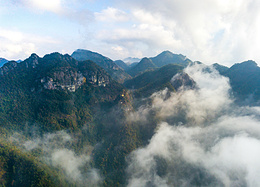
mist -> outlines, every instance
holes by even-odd
[[[99,170],[93,167],[92,164],[93,159],[91,155],[93,148],[92,146],[86,144],[84,148],[80,151],[74,150],[77,140],[77,138],[70,134],[65,131],[59,131],[52,133],[47,133],[40,135],[39,131],[30,129],[32,132],[31,136],[27,136],[22,132],[17,132],[12,135],[9,140],[18,146],[22,150],[30,153],[39,157],[42,161],[44,163],[63,172],[66,176],[66,180],[75,186],[100,186],[102,178],[99,172]]]
[[[233,102],[233,98],[228,78],[222,76],[215,70],[202,65],[196,64],[185,69],[185,71],[196,83],[196,89],[190,89],[183,87],[176,92],[172,93],[168,89],[155,93],[149,98],[152,101],[140,107],[137,111],[130,114],[128,119],[147,127],[152,123],[151,116],[154,115],[158,117],[158,121],[155,129],[155,133],[149,141],[147,145],[132,152],[128,157],[128,165],[127,169],[128,177],[128,186],[260,186],[260,164],[259,160],[260,154],[260,107],[238,106]],[[177,78],[173,76],[172,81]]]

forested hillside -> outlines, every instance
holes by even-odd
[[[200,155],[206,157],[219,149],[211,150],[212,142],[220,143],[216,136],[225,141],[225,137],[237,132],[237,129],[226,130],[226,124],[233,120],[237,123],[239,116],[242,120],[246,115],[254,125],[258,118],[258,114],[256,109],[259,105],[259,81],[260,69],[255,62],[249,61],[234,65],[230,68],[217,64],[210,66],[193,62],[184,56],[165,51],[155,57],[144,58],[137,64],[131,67],[123,62],[118,62],[122,67],[118,67],[112,60],[100,54],[85,50],[77,50],[72,55],[56,53],[48,54],[41,58],[37,54],[33,54],[22,62],[8,61],[0,69],[0,186],[159,186],[165,184],[179,186],[186,184],[193,186],[225,185],[222,179],[205,163],[195,156],[191,158],[192,151],[182,152],[178,149],[186,150],[188,144]],[[193,137],[199,142],[195,145],[191,143]],[[241,176],[240,184],[245,184]],[[242,105],[237,110],[237,104]],[[224,136],[221,132],[228,132]],[[256,107],[248,109],[252,105]],[[204,140],[208,136],[209,141]],[[239,173],[242,177],[245,173]],[[231,181],[236,180],[231,177]]]

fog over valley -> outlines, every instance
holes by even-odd
[[[0,0],[0,186],[7,187],[35,186],[40,187],[205,187],[256,187],[260,186],[260,22],[260,0],[197,0],[137,0],[126,1],[112,0],[16,0],[10,1]]]

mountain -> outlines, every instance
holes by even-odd
[[[1,157],[0,165],[0,186],[36,186],[34,185],[41,186],[68,186],[72,185],[66,179],[65,175],[63,175],[61,171],[48,166],[48,165],[42,163],[35,157],[26,153],[22,152],[15,146],[10,144],[4,143],[0,140],[0,159]],[[3,138],[4,134],[1,134],[1,139]]]
[[[37,135],[37,140],[30,140],[37,144],[38,140],[45,137],[56,137],[55,133],[62,132],[70,133],[72,137],[78,137],[56,150],[63,149],[70,154],[64,155],[69,161],[72,156],[75,162],[77,161],[76,155],[84,154],[82,162],[90,158],[86,153],[86,148],[88,148],[87,154],[91,156],[91,164],[81,165],[79,170],[75,170],[77,176],[82,174],[80,173],[86,171],[86,175],[90,172],[92,167],[97,168],[92,171],[100,171],[102,176],[102,184],[109,186],[115,186],[118,182],[123,185],[126,165],[125,157],[138,146],[138,141],[137,128],[133,125],[128,123],[124,120],[126,113],[131,111],[131,96],[122,85],[112,79],[110,75],[102,68],[95,63],[89,60],[85,61],[77,61],[69,55],[64,55],[57,53],[52,53],[41,58],[37,55],[33,54],[28,58],[20,63],[13,61],[6,63],[0,70],[0,131],[1,135],[0,139],[0,185],[13,183],[22,186],[32,186],[31,182],[48,186],[64,186],[63,181],[67,181],[61,176],[73,175],[74,172],[66,173],[66,164],[61,167],[62,161],[57,165],[44,161],[46,149],[39,147],[31,151],[25,150],[23,142]],[[17,133],[22,133],[17,137],[25,139],[22,142],[19,138],[17,148],[27,152],[29,160],[19,153],[10,157],[10,151],[12,155],[13,148],[1,145],[3,142],[8,140],[8,136]],[[47,164],[55,173],[59,168],[63,175],[54,175],[45,168],[39,163],[33,160],[38,160]],[[82,186],[82,182],[78,185],[69,183],[65,186]],[[32,173],[26,171],[31,168]],[[38,136],[34,129],[38,130]],[[40,171],[45,169],[46,173]],[[3,138],[5,133],[7,138]],[[60,144],[62,139],[58,139]],[[23,180],[29,178],[27,182]],[[72,167],[78,167],[77,164]],[[23,167],[19,164],[25,164]],[[16,138],[11,141],[15,142]],[[43,179],[39,182],[40,177]],[[71,167],[67,170],[71,171]],[[53,177],[51,180],[49,176]]]
[[[157,67],[161,67],[168,64],[176,64],[181,65],[185,67],[189,65],[192,61],[188,59],[184,56],[180,54],[178,55],[173,53],[169,51],[165,51],[154,57],[150,58]]]
[[[83,61],[79,62],[70,56],[57,53],[52,53],[41,58],[34,54],[24,61],[20,63],[12,61],[4,65],[0,70],[0,75],[1,79],[0,86],[0,92],[1,98],[0,108],[5,108],[0,112],[2,117],[3,123],[8,121],[14,124],[29,121],[34,121],[49,124],[43,128],[52,129],[60,129],[67,128],[71,126],[75,127],[83,125],[86,121],[82,119],[89,120],[91,118],[89,113],[91,105],[100,102],[109,102],[115,100],[123,91],[123,87],[119,84],[112,80],[108,73],[102,68],[98,66],[92,61]],[[83,111],[82,117],[75,114]],[[85,103],[84,107],[80,107],[81,102]],[[73,96],[81,93],[80,97]],[[84,121],[78,121],[78,117],[79,117]],[[55,118],[55,121],[49,121]]]
[[[131,68],[126,72],[132,76],[135,76],[139,74],[148,70],[155,69],[153,68],[159,67],[159,68],[169,64],[175,64],[180,65],[184,67],[187,67],[188,65],[193,63],[192,61],[188,59],[184,56],[180,54],[178,55],[173,53],[169,51],[165,51],[154,57],[148,58],[144,58],[138,63],[134,63],[129,66]]]
[[[115,63],[121,68],[124,70],[130,69],[129,68],[129,67],[124,61],[120,60],[117,60],[113,62]]]
[[[75,59],[79,61],[81,61],[90,60],[94,62],[99,66],[105,69],[112,77],[114,79],[119,82],[124,82],[124,80],[131,78],[128,74],[121,69],[110,59],[98,53],[87,50],[79,49],[75,51],[74,51],[71,56]]]
[[[78,60],[67,54],[54,53],[48,54],[41,58],[37,54],[33,54],[22,62],[8,61],[0,69],[0,186],[130,186],[156,186],[160,185],[181,186],[223,186],[218,176],[208,172],[207,167],[201,164],[201,157],[191,163],[189,158],[182,154],[184,148],[194,143],[194,139],[199,140],[195,146],[202,155],[211,157],[216,155],[209,147],[215,149],[223,145],[223,140],[241,135],[248,126],[244,121],[248,121],[255,127],[258,122],[257,107],[245,107],[237,109],[235,104],[228,104],[224,107],[229,90],[223,77],[193,72],[197,67],[184,71],[185,61],[179,64],[171,63],[158,68],[151,58],[143,58],[134,68],[135,77],[127,80],[122,84],[114,80],[110,74],[119,70],[124,71],[109,59],[97,53],[87,52],[93,60]],[[217,64],[213,66],[222,74],[229,78],[235,96],[239,99],[257,101],[259,94],[259,68],[255,62],[247,61],[228,68]],[[239,178],[243,176],[239,183],[246,185],[245,181],[247,172],[242,171],[242,174],[231,172],[231,176],[227,175],[236,185]],[[251,129],[242,137],[243,141],[252,130],[254,138],[256,131]],[[207,73],[212,73],[210,66],[202,65]],[[197,83],[186,72],[195,73],[194,78]],[[246,111],[244,117],[235,115]],[[209,127],[213,129],[213,137],[209,132]],[[224,151],[230,150],[230,146],[224,147]],[[214,166],[222,162],[222,158]],[[192,146],[191,153],[195,152]],[[236,128],[231,130],[232,125]],[[106,68],[102,68],[98,63]]]
[[[137,97],[145,97],[150,95],[156,91],[162,90],[166,87],[173,91],[176,90],[171,83],[171,80],[175,74],[182,72],[184,68],[183,66],[171,64],[166,65],[162,67],[163,68],[156,69],[152,71],[144,72],[144,73],[137,76],[132,79],[128,80],[124,83],[124,86],[129,89],[133,89],[134,91],[134,95]]]
[[[130,64],[129,63],[129,68],[131,68],[137,65],[139,62],[134,62]]]
[[[221,74],[225,73],[229,68],[225,66],[221,65],[217,63],[214,63],[212,66]]]
[[[139,62],[142,60],[138,58],[129,57],[122,60],[124,61],[124,62],[128,64],[137,63],[135,62]]]
[[[249,100],[253,103],[258,100],[260,99],[260,67],[258,67],[256,62],[255,62],[251,60],[240,63],[238,63],[229,68],[226,72],[222,73],[230,79],[230,83],[233,91],[235,95],[236,96],[241,100],[245,100],[245,99]]]
[[[0,58],[0,67],[1,67],[6,63],[9,61],[3,58]]]
[[[155,68],[156,68],[156,66],[152,61],[151,59],[147,58],[143,58],[140,62],[127,71],[127,73],[131,75],[133,77],[134,77],[139,74],[149,70],[151,70]]]

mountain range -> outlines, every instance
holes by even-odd
[[[71,56],[75,59],[79,61],[90,60],[94,61],[95,63],[106,70],[112,77],[114,79],[121,83],[125,81],[124,80],[131,78],[131,76],[130,76],[118,67],[119,66],[110,59],[109,58],[95,52],[94,52],[87,50],[77,49],[79,50],[74,51]]]
[[[159,114],[160,110],[156,107],[153,111],[153,97],[160,95],[156,102],[163,105],[168,98],[173,99],[174,93],[180,93],[184,90],[199,90],[198,83],[185,71],[185,67],[195,67],[198,63],[194,62],[180,54],[174,54],[169,51],[165,51],[154,57],[139,59],[138,63],[129,66],[128,61],[114,61],[98,53],[87,50],[79,49],[70,54],[63,55],[56,52],[40,57],[36,54],[33,54],[22,62],[6,61],[0,69],[0,174],[0,186],[87,186],[127,186],[128,180],[129,164],[133,156],[132,152],[143,146],[147,146],[158,130],[157,123],[163,118]],[[253,60],[235,64],[229,68],[218,64],[207,66],[210,73],[213,66],[221,76],[228,78],[231,88],[230,92],[237,104],[260,106],[260,68]],[[162,176],[166,176],[167,165],[161,157],[154,157],[160,164],[154,169]],[[181,114],[172,120],[176,123],[183,120],[186,110]],[[143,118],[142,113],[149,114],[149,120]],[[204,183],[200,181],[198,176],[197,186]],[[197,175],[203,177],[202,172]],[[62,162],[71,164],[66,165]]]

